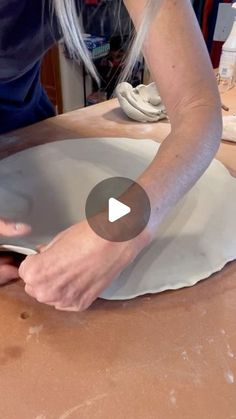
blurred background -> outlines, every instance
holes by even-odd
[[[42,81],[46,90],[58,113],[66,112],[101,102],[107,100],[111,97],[122,70],[129,45],[132,39],[133,25],[123,4],[118,0],[77,0],[78,16],[78,24],[83,25],[84,39],[101,78],[101,84],[100,89],[87,72],[83,64],[77,64],[70,57],[62,41],[45,55],[42,67]],[[214,69],[219,68],[222,47],[229,35],[236,15],[236,0],[192,0],[193,7],[204,37]],[[142,83],[147,84],[150,80],[149,72],[141,55],[137,62],[129,81],[134,86]]]

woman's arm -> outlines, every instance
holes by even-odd
[[[219,147],[222,129],[221,106],[220,99],[214,74],[207,50],[191,5],[189,0],[164,0],[158,15],[151,24],[144,47],[144,54],[150,70],[159,90],[167,109],[171,124],[171,132],[162,144],[158,153],[152,164],[140,178],[139,183],[145,188],[151,200],[153,210],[150,227],[157,226],[171,207],[190,189],[207,168]],[[146,0],[125,0],[126,6],[136,26],[142,17]]]
[[[39,255],[28,257],[20,267],[20,275],[25,282],[26,292],[41,302],[54,306],[58,309],[80,311],[86,309],[96,298],[126,267],[152,239],[153,232],[169,209],[187,192],[208,166],[218,148],[221,134],[221,113],[219,96],[210,62],[191,8],[189,0],[163,0],[163,7],[159,16],[153,21],[145,47],[145,55],[165,103],[169,114],[172,130],[165,140],[153,162],[139,180],[150,196],[152,207],[152,214],[148,233],[147,229],[133,240],[119,243],[106,241],[95,234],[85,221],[74,226],[58,235]],[[133,20],[137,23],[143,14],[145,0],[125,0]]]

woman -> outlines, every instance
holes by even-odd
[[[143,46],[146,60],[163,98],[171,121],[171,132],[166,138],[153,162],[138,180],[149,196],[152,210],[150,220],[144,232],[131,241],[119,243],[109,242],[95,235],[85,220],[58,235],[49,245],[42,248],[40,254],[28,257],[21,265],[19,271],[20,276],[25,282],[25,291],[41,302],[52,305],[58,309],[80,311],[86,309],[120,272],[152,241],[154,233],[167,213],[194,184],[207,168],[214,156],[219,146],[221,135],[221,106],[216,83],[211,64],[189,0],[149,0],[125,0],[125,4],[139,32],[130,59],[130,68],[147,31]],[[27,63],[20,62],[19,48],[8,49],[6,40],[6,58],[1,52],[1,63],[5,63],[5,80],[9,72],[17,85],[18,73],[13,71],[19,68],[19,80],[34,72],[33,83],[27,85],[25,98],[29,97],[33,102],[37,93],[43,101],[43,108],[46,100],[43,92],[39,93],[38,72],[38,61],[42,52],[41,43],[36,52],[35,46],[43,30],[45,47],[49,46],[52,42],[47,20],[43,26],[29,27],[34,32],[31,40],[28,34],[23,38],[20,17],[16,22],[19,33],[18,42],[22,50],[28,48]],[[76,14],[73,0],[55,0],[55,8],[65,40],[70,50],[75,52],[78,45],[80,53],[86,64],[91,67],[87,53],[83,46],[75,19]],[[28,227],[0,221],[1,234],[13,235],[25,233]],[[3,281],[10,280],[17,272],[8,259],[1,267]],[[10,0],[17,8],[23,2],[27,8],[36,7],[31,0]],[[0,29],[2,39],[10,20],[5,20],[4,27]],[[0,4],[9,4],[9,0],[0,0]],[[17,87],[13,93],[17,96],[18,92]],[[47,17],[51,13],[48,8]]]

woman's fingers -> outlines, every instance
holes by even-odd
[[[14,236],[26,235],[26,234],[30,233],[31,229],[27,224],[22,223],[18,223],[6,220],[0,219],[0,235],[9,237]]]
[[[12,280],[19,278],[18,272],[18,268],[12,265],[0,265],[0,285],[3,285],[7,283]]]
[[[4,252],[0,254],[0,285],[6,284],[8,282],[15,279],[19,278],[18,269],[19,265],[22,261],[22,258],[13,257],[7,253],[5,255]],[[14,222],[4,219],[0,219],[0,236],[4,236],[8,237],[19,236],[28,234],[31,230],[30,226],[23,223]]]
[[[49,244],[40,244],[42,245],[38,245],[36,248],[36,250],[39,252],[37,253],[42,253],[43,252],[47,249],[48,245]]]
[[[7,253],[3,252],[4,253],[0,253],[0,285],[6,284],[8,282],[12,280],[17,279],[19,278],[19,274],[18,272],[19,266],[23,259],[24,258],[20,255],[13,255],[12,253],[6,252]]]

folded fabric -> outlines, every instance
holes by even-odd
[[[222,139],[225,140],[229,141],[234,142],[236,143],[236,116],[224,116],[223,119],[223,130]]]
[[[162,119],[167,118],[166,110],[158,91],[155,82],[148,85],[140,85],[134,88],[127,82],[123,82],[118,85],[116,89],[116,94],[122,109],[129,118],[141,122],[156,122]]]

